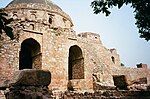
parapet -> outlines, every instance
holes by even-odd
[[[89,41],[94,42],[101,43],[100,36],[99,34],[90,32],[82,32],[84,33],[80,33],[76,36],[83,38],[85,38]]]

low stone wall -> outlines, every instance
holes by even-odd
[[[9,88],[5,94],[6,99],[51,99],[52,92],[47,88],[49,87],[43,86],[11,86],[13,87]]]
[[[100,90],[102,91],[98,91],[93,93],[84,92],[86,93],[73,92],[69,92],[61,93],[61,92],[54,95],[53,99],[150,99],[150,91],[132,91],[124,90],[120,91],[114,90]]]
[[[132,85],[133,82],[137,80],[142,78],[146,78],[147,79],[147,83],[149,86],[150,82],[150,69],[140,68],[130,68],[122,67],[120,68],[114,68],[110,69],[112,70],[112,76],[120,75],[124,75],[126,78],[128,85]]]
[[[53,95],[51,91],[47,90],[47,88],[42,88],[42,91],[40,87],[38,88],[40,89],[38,89],[34,87],[27,87],[29,88],[25,87],[26,88],[22,89],[24,87],[20,88],[18,89],[20,90],[14,90],[10,92],[12,93],[6,94],[6,98],[0,98],[1,99],[150,99],[150,91],[132,91],[124,90],[120,91],[114,90],[102,90],[92,93],[86,92],[82,93],[76,92],[53,92]],[[21,90],[21,92],[18,91]],[[34,91],[35,90],[37,91]]]

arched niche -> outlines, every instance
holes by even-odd
[[[48,22],[51,24],[53,24],[54,19],[53,21],[54,18],[54,15],[52,14],[48,14],[49,17]]]
[[[24,69],[41,69],[42,64],[42,60],[41,47],[39,43],[34,39],[32,38],[31,38],[24,40],[21,44],[21,48],[19,56],[19,70]]]
[[[79,46],[75,45],[73,46],[71,46],[69,50],[69,57],[68,62],[69,60],[68,65],[69,65],[68,68],[68,74],[69,80],[76,79],[84,79],[84,60],[81,48]]]
[[[36,19],[36,15],[35,14],[31,14],[30,17],[31,20],[35,21]]]
[[[53,21],[51,17],[49,17],[49,20],[48,20],[51,25]]]
[[[29,30],[34,30],[35,26],[34,28],[34,24],[30,24],[29,26]]]
[[[14,14],[13,17],[14,21],[15,20],[18,18],[17,14]]]

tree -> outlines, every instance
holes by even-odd
[[[1,9],[0,10],[0,36],[3,32],[4,31],[8,37],[11,37],[9,38],[13,40],[14,39],[13,30],[10,26],[8,26],[13,20],[13,18],[8,18],[10,19],[5,18],[9,15],[7,14]]]
[[[101,12],[105,14],[107,15],[105,16],[109,16],[111,12],[110,13],[109,9],[115,7],[113,6],[117,6],[119,10],[124,4],[126,5],[131,4],[131,7],[135,9],[134,10],[136,22],[135,25],[136,23],[137,27],[139,30],[138,32],[140,33],[140,37],[143,38],[148,41],[150,40],[150,0],[94,0],[91,4],[92,7],[95,14],[101,13]]]

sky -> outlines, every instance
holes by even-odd
[[[118,53],[120,56],[121,61],[125,66],[130,67],[136,67],[136,64],[142,63],[144,64],[148,64],[150,68],[150,41],[148,42],[143,39],[139,38],[138,30],[136,26],[135,25],[134,13],[132,12],[134,11],[130,6],[124,6],[120,9],[119,10],[116,8],[111,9],[111,15],[107,17],[103,14],[96,14],[98,15],[93,14],[93,13],[92,9],[90,5],[92,1],[93,0],[51,0],[60,7],[61,7],[63,11],[67,13],[71,18],[73,21],[74,25],[74,29],[77,33],[86,32],[92,32],[97,33],[100,35],[102,43],[107,48],[116,48]],[[6,6],[11,0],[0,0],[0,8],[2,8]]]

